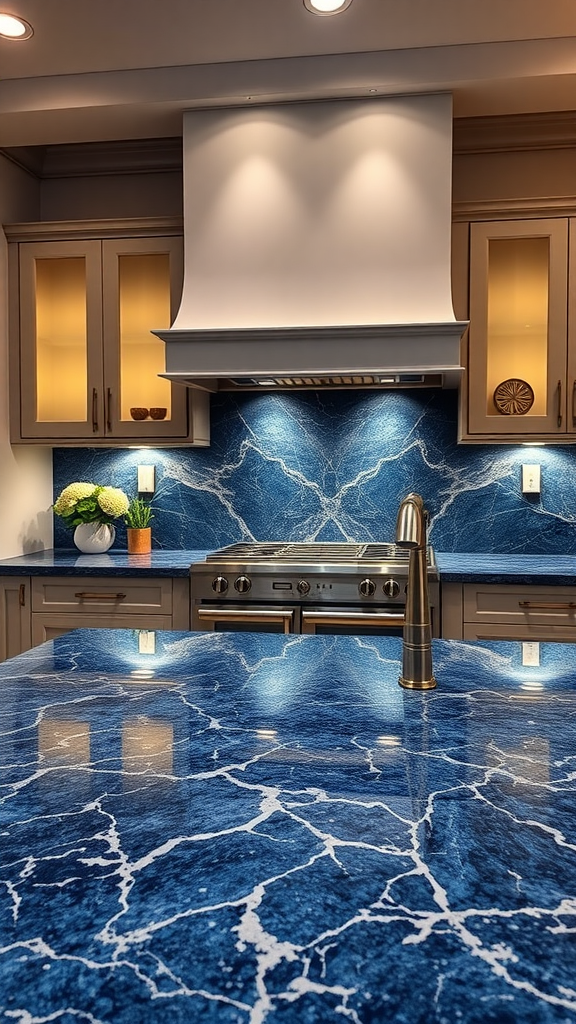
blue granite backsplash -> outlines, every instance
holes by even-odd
[[[208,449],[54,449],[54,494],[76,479],[121,486],[131,495],[136,495],[136,466],[141,463],[156,466],[155,518],[153,522],[153,546],[166,549],[212,549],[240,540],[342,541],[392,541],[399,501],[410,490],[421,492],[430,513],[429,539],[437,551],[576,554],[576,450],[573,446],[457,445],[457,393],[429,390],[375,392],[357,391],[222,394],[212,397],[211,422],[212,443]],[[521,463],[539,463],[542,468],[542,494],[529,498],[521,494]],[[71,548],[71,534],[55,516],[55,548]],[[119,526],[115,547],[125,547],[124,527]]]

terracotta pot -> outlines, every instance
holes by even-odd
[[[142,554],[151,552],[151,527],[145,528],[127,528],[127,545],[128,553],[133,554]]]

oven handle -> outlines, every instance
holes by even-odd
[[[276,610],[263,609],[258,610],[246,609],[239,610],[231,609],[206,609],[198,608],[197,613],[199,621],[212,622],[270,622],[283,624],[283,632],[287,634],[293,632],[292,628],[294,615],[294,609]]]
[[[302,610],[303,631],[307,633],[306,625],[337,625],[360,624],[380,626],[388,624],[392,626],[404,625],[405,617],[404,612],[361,612],[352,611],[338,612],[326,610],[308,611]]]

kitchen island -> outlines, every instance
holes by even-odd
[[[76,630],[1,664],[0,758],[2,767],[0,998],[3,1019],[24,1023],[47,1021],[132,1024],[196,1022],[306,1024],[337,1022],[562,1024],[576,1021],[576,754],[576,645],[543,643],[539,667],[522,666],[517,643],[433,642],[437,690],[417,694],[398,687],[401,640],[249,634],[157,632],[154,653],[142,654],[132,630]]]

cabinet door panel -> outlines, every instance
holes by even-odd
[[[104,328],[104,349],[106,388],[106,431],[116,437],[136,438],[187,437],[187,389],[173,384],[159,376],[165,369],[165,344],[150,332],[155,328],[169,328],[175,316],[181,292],[182,270],[182,239],[178,237],[153,237],[130,239],[111,239],[103,241]],[[143,418],[134,419],[132,409],[142,410]]]
[[[567,355],[568,221],[560,219],[478,223],[471,225],[471,265],[468,393],[469,431],[473,434],[510,435],[561,434],[567,431],[566,365]]]
[[[567,426],[568,431],[576,434],[576,248],[576,219],[572,218],[569,223],[569,235],[571,250],[573,257],[569,262],[569,286],[568,309],[568,368],[567,391],[568,415]]]
[[[0,661],[13,657],[29,649],[32,645],[31,636],[31,620],[30,577],[3,577],[0,583]]]
[[[98,240],[27,243],[20,246],[20,270],[21,420],[22,436],[32,438],[99,437],[103,432],[103,398],[101,255],[101,244]]]

